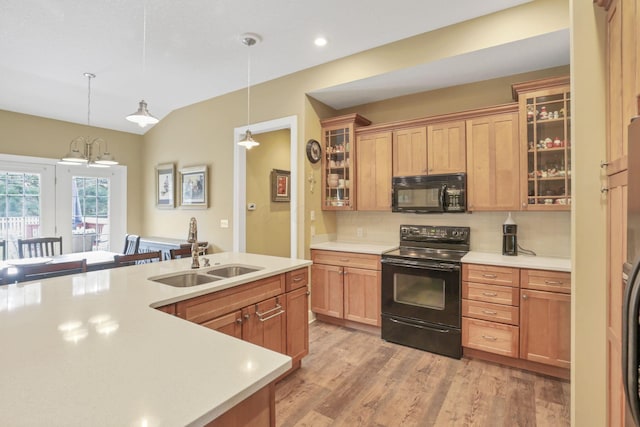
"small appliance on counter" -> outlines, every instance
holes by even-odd
[[[517,225],[513,219],[509,211],[508,217],[504,223],[502,227],[503,231],[502,248],[502,255],[511,256],[518,256],[517,229]]]

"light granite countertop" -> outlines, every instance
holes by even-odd
[[[513,256],[506,256],[496,253],[489,253],[483,252],[471,251],[462,258],[462,263],[481,264],[509,267],[525,268],[545,270],[565,272],[571,272],[571,259],[567,258],[542,257],[538,256],[523,255]]]
[[[4,368],[0,385],[0,425],[15,426],[52,425],[79,426],[196,426],[206,424],[277,378],[291,367],[291,358],[164,313],[152,308],[231,287],[309,265],[311,261],[238,253],[208,254],[212,266],[230,264],[261,266],[262,270],[237,277],[188,288],[176,288],[147,280],[152,276],[190,270],[191,258],[98,271],[19,284],[0,286],[0,365]]]
[[[388,244],[364,243],[337,241],[330,241],[328,242],[318,243],[310,245],[310,249],[314,249],[334,251],[361,253],[379,255],[398,248],[398,245]]]

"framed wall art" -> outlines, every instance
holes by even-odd
[[[271,172],[271,198],[272,202],[290,202],[290,171],[274,169]]]
[[[156,166],[155,174],[156,176],[156,206],[159,208],[175,208],[175,167],[173,163],[169,163],[167,164],[161,164]]]
[[[181,207],[206,208],[208,207],[208,187],[207,166],[193,166],[195,167],[182,168],[180,171]]]

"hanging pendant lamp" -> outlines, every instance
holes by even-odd
[[[143,128],[149,125],[155,124],[159,122],[157,118],[150,114],[147,107],[147,104],[144,99],[139,102],[139,106],[137,111],[127,116],[126,119],[131,122],[136,123]],[[142,58],[142,66],[143,82],[146,69],[146,1],[143,0],[143,35]]]
[[[248,150],[261,144],[253,139],[251,131],[247,129],[244,138],[238,142],[238,145],[244,147]],[[250,67],[250,55],[248,52],[247,69],[247,127],[248,127],[251,122],[250,119],[250,76],[251,72]],[[260,42],[262,38],[256,34],[248,33],[241,36],[241,41],[245,46],[250,47]]]

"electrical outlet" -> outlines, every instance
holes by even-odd
[[[226,219],[221,219],[220,222],[220,227],[223,228],[229,228],[229,221]]]
[[[310,220],[313,221],[315,220],[315,210],[311,210],[310,213]]]
[[[364,231],[362,227],[358,227],[356,230],[356,233],[357,237],[362,238],[364,235]]]
[[[311,237],[314,237],[315,235],[315,226],[311,226],[310,229],[310,233]]]

